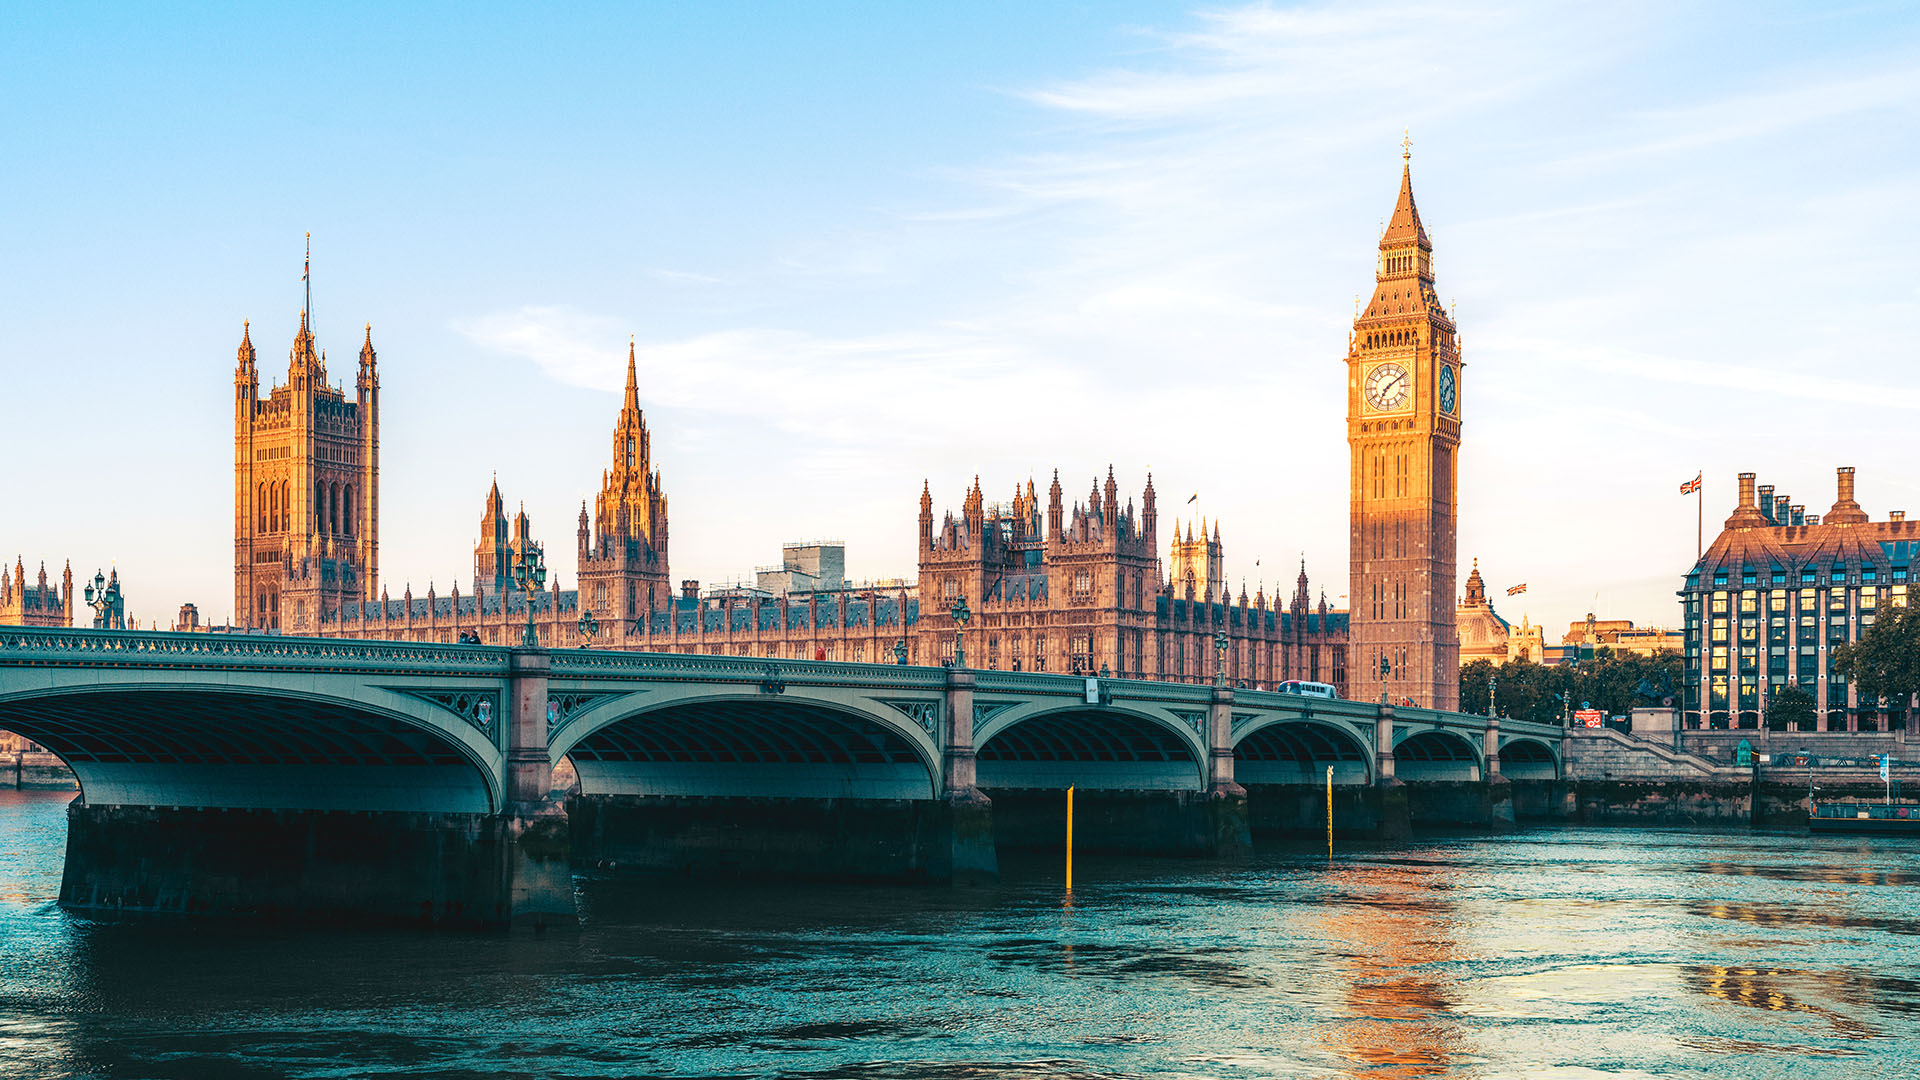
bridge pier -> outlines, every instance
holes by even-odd
[[[1235,780],[1235,760],[1232,736],[1233,691],[1229,687],[1217,685],[1212,688],[1208,714],[1208,786],[1205,808],[1208,839],[1213,854],[1221,856],[1244,855],[1252,849],[1251,830],[1247,790]]]
[[[942,785],[940,821],[948,838],[941,845],[945,850],[948,878],[957,882],[989,880],[997,877],[998,869],[991,800],[978,788],[973,726],[975,677],[972,671],[955,668],[947,671],[946,698],[947,720],[942,752]]]
[[[1500,743],[1500,725],[1498,716],[1490,716],[1483,738],[1486,781],[1488,788],[1488,828],[1495,832],[1511,832],[1517,829],[1512,783],[1501,772]]]
[[[548,749],[550,652],[535,647],[513,648],[509,663],[509,692],[512,705],[505,767],[504,862],[509,924],[537,928],[574,924],[577,915],[574,897],[570,825],[565,805],[552,797],[553,768]]]
[[[1394,728],[1394,711],[1383,692],[1375,723],[1376,803],[1374,815],[1380,838],[1390,840],[1406,840],[1411,838],[1411,811],[1407,786],[1395,777]]]

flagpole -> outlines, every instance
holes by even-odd
[[[1702,478],[1696,482],[1697,532],[1697,547],[1696,566],[1703,557],[1704,549],[1703,539],[1704,505],[1704,497],[1703,480],[1704,470],[1700,468],[1697,472],[1697,477]]]

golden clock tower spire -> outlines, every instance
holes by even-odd
[[[1432,247],[1412,195],[1409,138],[1403,141],[1403,174],[1395,209],[1380,239],[1375,291],[1355,319],[1348,355],[1350,475],[1350,631],[1348,665],[1350,696],[1360,700],[1410,701],[1423,707],[1454,709],[1458,704],[1458,641],[1455,626],[1457,475],[1462,377],[1455,327],[1434,290]]]

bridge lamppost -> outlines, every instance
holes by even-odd
[[[95,611],[94,628],[99,629],[119,628],[124,630],[124,625],[117,627],[112,625],[121,606],[121,590],[116,575],[110,582],[103,573],[97,571],[95,578],[84,590],[85,602]]]
[[[1489,680],[1489,710],[1487,716],[1492,717],[1496,715],[1495,695],[1497,687],[1497,676],[1490,673]]]
[[[1213,641],[1216,651],[1216,669],[1214,682],[1216,686],[1225,686],[1225,670],[1226,654],[1230,644],[1229,637],[1223,628],[1216,632]]]
[[[964,629],[971,617],[971,613],[963,594],[955,600],[950,613],[955,623],[955,652],[954,667],[963,669],[966,665],[964,650]]]
[[[546,570],[539,549],[530,543],[523,546],[512,568],[514,582],[524,593],[526,608],[526,623],[522,645],[528,648],[539,648],[539,643],[534,622],[533,606],[537,594],[544,586],[546,579]]]
[[[583,609],[578,625],[582,648],[589,648],[592,640],[598,633],[598,623],[590,610]]]
[[[892,648],[897,666],[906,666],[908,662],[908,645],[907,640],[903,637],[897,639]]]

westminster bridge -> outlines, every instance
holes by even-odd
[[[574,871],[701,871],[947,880],[994,874],[997,846],[1060,846],[1066,788],[1076,788],[1076,846],[1087,850],[1219,855],[1246,847],[1253,827],[1325,828],[1330,777],[1335,828],[1396,836],[1419,822],[1499,827],[1513,821],[1511,782],[1556,779],[1563,731],[1557,726],[1218,686],[945,668],[593,650],[551,650],[267,636],[40,629],[0,627],[0,724],[50,749],[71,767],[82,789],[71,808],[62,904],[74,909],[297,916],[369,916],[486,925],[571,919]],[[562,802],[552,779],[562,759],[571,761],[578,787]]]

